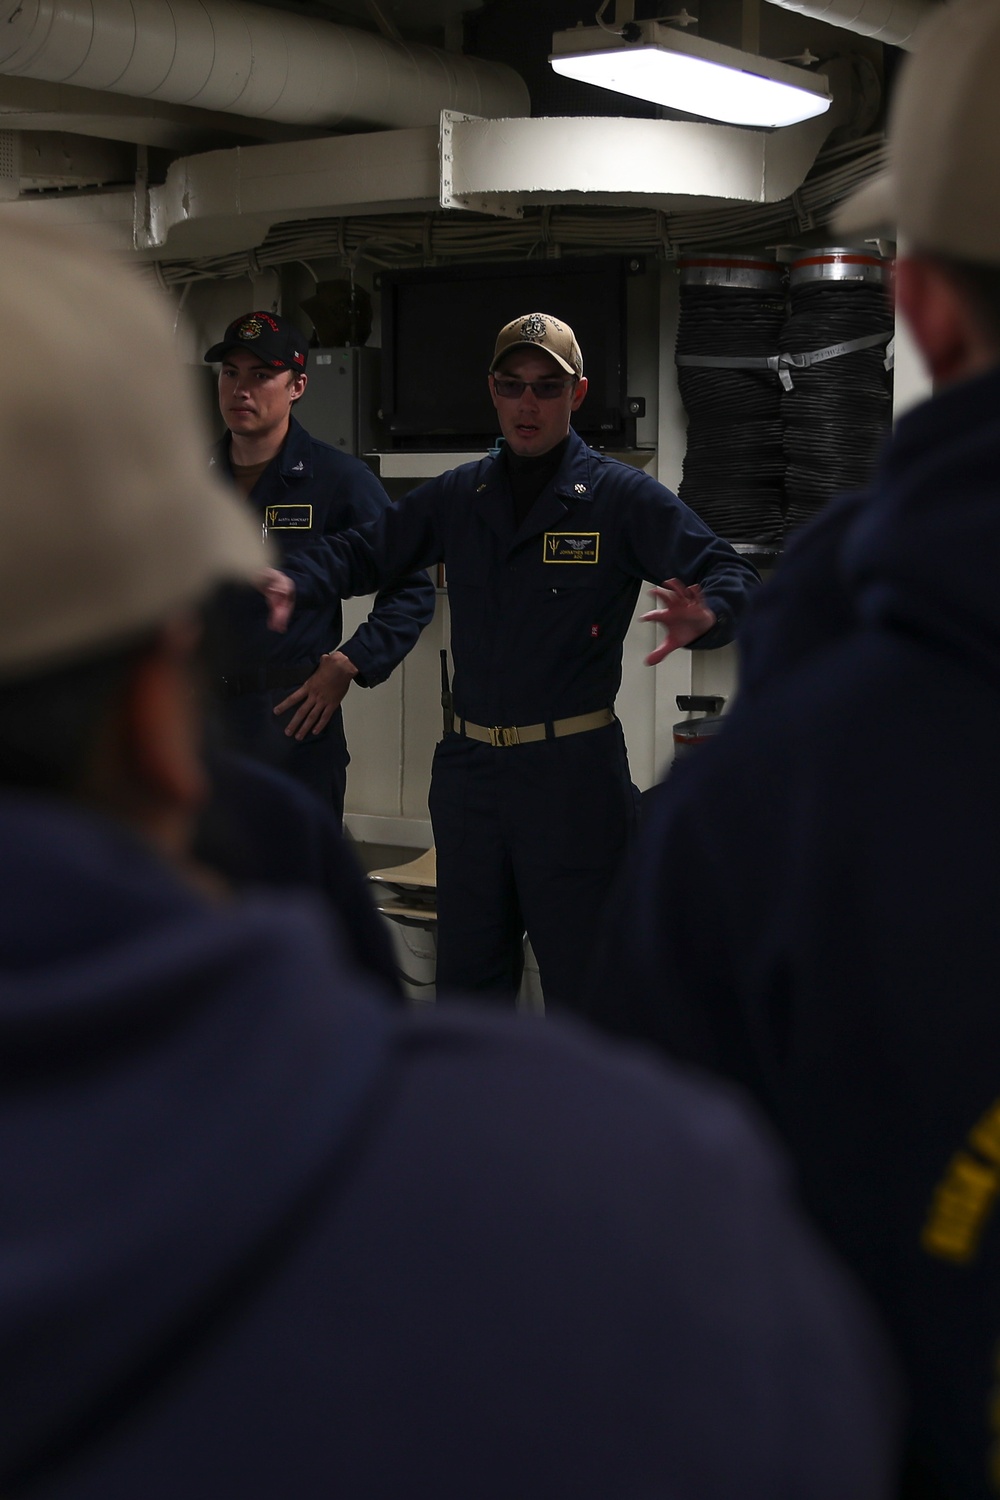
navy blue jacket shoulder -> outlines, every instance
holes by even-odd
[[[512,499],[502,468],[492,455],[449,472],[417,488],[372,523],[351,534],[324,538],[287,561],[286,570],[296,583],[300,604],[311,605],[332,588],[341,597],[368,591],[413,568],[445,562],[452,617],[455,710],[480,724],[536,722],[612,706],[620,684],[623,642],[644,580],[659,582],[673,576],[699,583],[719,622],[694,645],[703,649],[727,643],[758,579],[754,568],[711,532],[676,496],[642,471],[592,451],[572,432],[560,469],[516,530]]]
[[[854,593],[844,568],[843,543],[860,514],[874,499],[868,491],[844,496],[828,504],[815,520],[794,535],[773,575],[751,600],[738,632],[740,660],[739,691],[744,700],[853,629],[857,623]]]
[[[209,902],[122,829],[41,799],[1,797],[0,844],[19,853],[4,866],[0,914],[0,1488],[12,1500],[275,1500],[397,1500],[406,1494],[465,1500],[694,1496],[707,1500],[887,1500],[894,1400],[880,1343],[851,1287],[794,1210],[771,1147],[736,1102],[634,1054],[605,1052],[581,1032],[445,1006],[423,1017],[382,1004],[344,960],[322,914],[291,898]]]
[[[834,1243],[868,1283],[891,1323],[912,1386],[914,1451],[951,1497],[980,1500],[994,1494],[1000,1458],[995,1406],[1000,1325],[1000,925],[1000,803],[996,791],[1000,746],[1000,369],[941,393],[901,421],[870,496],[847,503],[805,541],[806,577],[825,577],[831,586],[809,653],[760,679],[713,744],[673,771],[651,800],[650,819],[617,906],[617,933],[594,981],[593,1009],[612,1025],[745,1083],[768,1109],[794,1154],[807,1203]],[[780,629],[793,639],[807,598],[791,589],[785,613],[774,610],[773,661],[781,664]],[[624,1003],[616,1010],[605,999],[611,984]]]
[[[314,666],[322,654],[340,648],[358,668],[357,684],[371,688],[384,680],[414,645],[422,629],[434,615],[434,588],[424,572],[407,570],[379,591],[370,615],[347,641],[341,641],[343,626],[340,599],[329,595],[317,598],[312,609],[298,611],[283,636],[267,630],[264,602],[254,589],[234,590],[226,598],[225,663],[234,673],[254,671],[264,665],[293,667]],[[259,516],[262,532],[277,546],[283,566],[317,538],[332,536],[376,519],[389,507],[388,497],[372,471],[360,460],[312,437],[293,417],[282,449],[257,481],[249,502]],[[213,451],[209,462],[231,476],[229,434],[224,435]]]

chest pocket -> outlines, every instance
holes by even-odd
[[[541,609],[561,607],[566,610],[578,608],[591,610],[599,581],[596,569],[580,568],[561,568],[557,571],[545,569],[533,571],[529,587],[531,597],[536,607]]]
[[[597,586],[597,579],[592,576],[588,578],[573,577],[569,578],[563,577],[551,582],[547,579],[533,581],[532,594],[541,601],[547,597],[555,603],[562,602],[567,608],[577,604],[589,607],[588,601],[592,600]]]

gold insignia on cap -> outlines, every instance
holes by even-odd
[[[240,339],[247,340],[253,340],[260,336],[263,330],[260,321],[255,318],[251,318],[244,321],[237,330],[237,335]]]

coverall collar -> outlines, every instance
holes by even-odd
[[[311,441],[310,436],[292,414],[290,418],[288,431],[282,447],[268,466],[275,463],[283,480],[310,478],[313,471]],[[210,465],[218,464],[232,474],[231,434],[226,432],[215,446],[210,459]]]
[[[513,528],[510,491],[496,458],[500,451],[500,443],[490,452],[494,459],[487,467],[484,483],[479,486],[475,498],[479,513],[508,549],[512,548],[552,527],[564,518],[570,506],[592,500],[590,449],[572,428],[565,454],[556,475],[543,491],[518,529]]]
[[[312,476],[312,456],[310,436],[292,414],[290,418],[289,429],[283,445],[276,458],[281,476],[285,479],[307,478]]]

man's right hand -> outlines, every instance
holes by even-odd
[[[296,593],[295,585],[291,578],[276,569],[265,569],[254,578],[254,585],[264,595],[268,608],[268,626],[271,630],[282,633],[286,630],[294,608]]]

